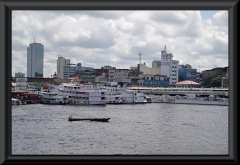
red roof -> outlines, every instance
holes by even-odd
[[[49,89],[50,86],[48,85],[43,85],[43,89]]]
[[[184,80],[186,81],[182,81],[175,84],[177,85],[200,85],[202,84],[192,81],[188,80]]]

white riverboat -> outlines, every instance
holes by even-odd
[[[146,96],[143,92],[139,91],[126,90],[121,93],[121,94],[123,102],[124,103],[147,103],[147,98]]]
[[[123,103],[122,96],[120,95],[106,95],[106,103],[109,104],[119,104]]]
[[[58,89],[59,96],[60,95],[66,95],[68,96],[69,104],[86,105],[106,105],[106,92],[102,90],[92,89],[86,89],[82,84],[68,83],[63,83]]]
[[[120,98],[118,97],[120,94],[122,102],[122,103],[126,104],[141,103],[145,103],[152,102],[149,100],[151,99],[147,97],[144,92],[139,91],[131,90],[125,88],[115,87],[107,87],[109,86],[102,88],[104,87],[98,86],[100,87],[94,87],[106,91],[106,95],[107,101],[108,101],[115,98]],[[148,102],[147,100],[148,98]]]
[[[197,96],[193,94],[191,95],[180,96],[178,95],[174,96],[166,95],[151,95],[152,101],[154,103],[165,103],[182,104],[191,104],[208,105],[217,105],[228,106],[228,98],[222,98],[211,95],[207,97],[195,97]]]
[[[41,99],[40,100],[41,103],[46,104],[57,104],[61,105],[65,104],[64,105],[69,103],[68,96],[64,95],[59,95],[56,93],[48,92],[44,92],[42,95]]]
[[[22,104],[20,99],[12,98],[12,105],[21,105]]]

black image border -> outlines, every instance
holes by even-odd
[[[138,1],[102,0],[69,0],[65,1],[59,0],[0,0],[0,73],[1,77],[0,84],[0,153],[0,164],[65,164],[98,163],[110,164],[114,163],[121,164],[119,163],[154,164],[198,164],[202,163],[215,164],[238,164],[238,124],[237,120],[238,108],[237,103],[238,95],[237,91],[238,87],[237,70],[237,58],[239,55],[238,40],[239,18],[237,13],[239,13],[239,0],[162,0]],[[11,14],[13,10],[228,10],[229,26],[228,50],[229,56],[229,107],[228,118],[229,136],[228,140],[229,154],[220,156],[216,155],[161,155],[157,156],[151,155],[145,155],[127,156],[123,155],[93,156],[53,155],[45,156],[41,155],[31,156],[20,156],[11,154],[11,114],[12,116],[10,99],[11,97],[11,77],[12,69],[11,65],[12,57],[12,38],[11,40],[12,32]]]

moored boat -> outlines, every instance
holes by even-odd
[[[12,105],[21,105],[22,104],[20,99],[12,98]]]
[[[130,104],[129,103],[133,104],[136,103],[136,104],[141,103],[146,103],[148,102],[147,99],[146,95],[143,92],[139,91],[127,90],[125,89],[121,94],[123,102],[123,103],[127,104],[126,103]]]
[[[165,95],[152,95],[152,102],[155,103],[165,103],[182,104],[191,104],[208,105],[217,105],[228,106],[228,98],[225,98],[215,97],[211,95],[207,97],[196,97],[196,95],[189,95],[181,96],[177,95],[175,96]]]
[[[41,103],[46,104],[57,104],[61,105],[64,104],[64,105],[69,103],[68,98],[68,96],[61,96],[55,93],[49,92],[45,92],[44,94],[43,92],[42,98],[40,100]]]
[[[145,98],[147,102],[148,103],[152,103],[152,97],[150,97],[146,95]]]
[[[60,87],[59,86],[58,90],[59,95],[64,95],[68,96],[69,104],[78,105],[106,105],[106,92],[102,90],[96,90],[98,89],[93,90],[89,89],[86,89],[81,85],[76,84],[72,83],[65,83]]]
[[[121,95],[106,95],[106,104],[119,104],[123,103]]]
[[[143,92],[139,91],[138,91],[134,93],[134,103],[138,104],[147,103],[146,96]]]
[[[11,92],[12,98],[14,98],[18,99],[27,104],[35,103],[39,103],[39,98],[38,91],[24,90],[12,90]]]

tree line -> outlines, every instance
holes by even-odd
[[[227,74],[225,73],[218,73],[218,74],[211,76],[205,79],[204,80],[204,84],[203,85],[207,87],[221,87],[222,77],[223,77]]]

